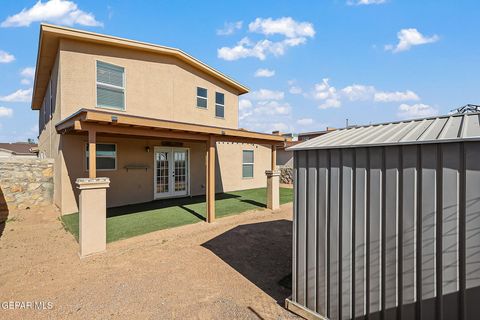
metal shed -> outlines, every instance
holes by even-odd
[[[339,130],[289,148],[294,152],[295,192],[293,230],[293,254],[292,297],[286,301],[287,308],[308,318],[349,319],[355,318],[382,319],[480,319],[480,113],[444,116],[408,121],[386,123]]]

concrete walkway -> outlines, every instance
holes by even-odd
[[[20,212],[15,221],[7,223],[0,241],[0,302],[11,301],[21,301],[52,302],[52,310],[7,310],[0,308],[0,319],[34,318],[39,319],[64,318],[93,319],[101,318],[186,319],[280,319],[297,318],[282,307],[283,301],[291,293],[277,283],[291,271],[291,203],[273,213],[268,210],[247,213],[220,219],[213,224],[201,223],[161,231],[109,244],[106,253],[81,260],[78,256],[78,245],[71,234],[67,233],[58,219],[58,213],[50,207]]]

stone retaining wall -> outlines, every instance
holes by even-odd
[[[285,166],[279,168],[281,173],[280,176],[280,183],[285,184],[293,184],[293,168]]]
[[[53,159],[32,159],[10,158],[8,159],[0,159],[0,222],[5,221],[11,211],[18,209],[24,209],[51,204],[53,196]]]

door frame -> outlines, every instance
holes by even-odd
[[[153,196],[154,200],[160,199],[175,198],[186,197],[191,195],[191,187],[190,180],[191,182],[190,165],[191,159],[190,152],[190,148],[184,147],[172,147],[158,146],[154,146],[153,159]],[[171,161],[169,160],[169,171],[170,173],[170,165],[174,171],[174,152],[178,150],[187,152],[187,175],[186,179],[187,187],[186,194],[180,195],[174,195],[174,179],[169,179],[169,190],[172,190],[166,195],[158,195],[156,192],[156,176],[157,172],[156,153],[159,151],[168,151],[171,155]]]

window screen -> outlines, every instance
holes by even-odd
[[[242,177],[245,178],[253,178],[254,172],[254,151],[252,150],[244,150],[243,152],[242,167]]]
[[[117,109],[121,110],[125,110],[125,101],[124,94],[125,96],[124,77],[124,68],[98,61],[97,62],[97,107],[104,107]]]
[[[207,108],[207,99],[208,101],[207,94],[207,89],[199,87],[197,87],[197,107],[202,108]]]
[[[222,93],[216,92],[215,99],[215,116],[217,117],[224,118],[224,94]]]

